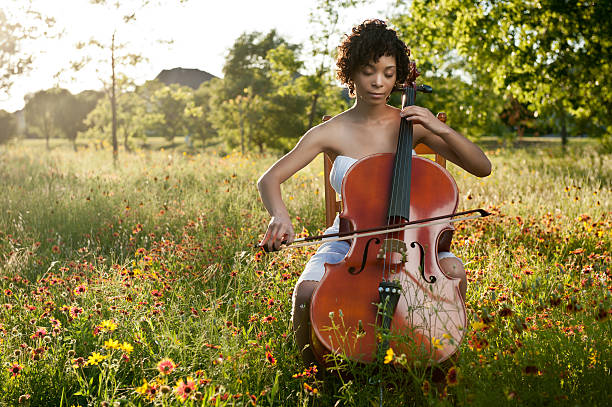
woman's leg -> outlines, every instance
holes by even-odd
[[[303,280],[296,285],[295,289],[293,311],[293,328],[297,344],[301,352],[302,358],[305,364],[309,365],[316,362],[311,343],[310,336],[310,305],[313,292],[318,285],[320,281],[308,280]]]

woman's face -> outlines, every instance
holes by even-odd
[[[394,56],[382,55],[377,62],[372,61],[368,64],[357,69],[353,76],[353,80],[355,85],[355,91],[357,99],[361,101],[373,104],[386,103],[387,98],[393,90],[396,80],[396,61]]]

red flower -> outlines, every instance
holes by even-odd
[[[277,320],[277,318],[271,315],[270,315],[262,318],[262,322],[270,323]]]
[[[170,374],[176,367],[176,364],[169,358],[164,358],[158,363],[157,368],[160,373],[164,375]]]
[[[9,368],[9,372],[12,374],[11,378],[15,378],[19,376],[20,376],[21,373],[20,373],[23,368],[24,367],[20,365],[16,362],[15,362],[11,364]]]
[[[458,382],[458,375],[457,368],[453,366],[448,371],[446,377],[446,382],[449,387],[457,386]]]
[[[266,351],[266,359],[271,365],[275,365],[277,361],[276,360],[273,355],[270,351]]]
[[[178,397],[183,401],[190,397],[194,394],[196,389],[196,385],[192,378],[188,377],[184,382],[181,378],[175,387],[175,391]]]

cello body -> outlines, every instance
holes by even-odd
[[[401,293],[388,332],[389,344],[396,354],[404,353],[409,361],[421,360],[428,364],[444,362],[456,352],[465,334],[466,324],[465,306],[459,290],[459,279],[450,278],[441,271],[437,255],[439,240],[443,232],[453,230],[451,223],[420,228],[353,239],[348,254],[339,264],[325,264],[326,271],[312,298],[310,310],[312,350],[320,364],[328,365],[328,354],[338,354],[356,362],[373,363],[379,354],[381,320],[379,286],[384,279],[401,283]],[[395,154],[385,153],[366,157],[356,162],[346,173],[342,186],[343,210],[340,215],[341,231],[360,230],[387,224],[389,206],[391,201]],[[415,221],[456,212],[458,192],[455,182],[446,169],[428,159],[412,156],[410,220]]]

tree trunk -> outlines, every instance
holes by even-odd
[[[114,54],[115,32],[112,36],[111,53],[112,82],[111,95],[112,124],[112,132],[113,154],[113,161],[114,165],[117,165],[118,155],[117,128],[116,96],[116,86],[115,63],[115,58]]]
[[[128,132],[124,127],[124,147],[126,151],[127,152],[131,152],[131,150],[128,143]]]

